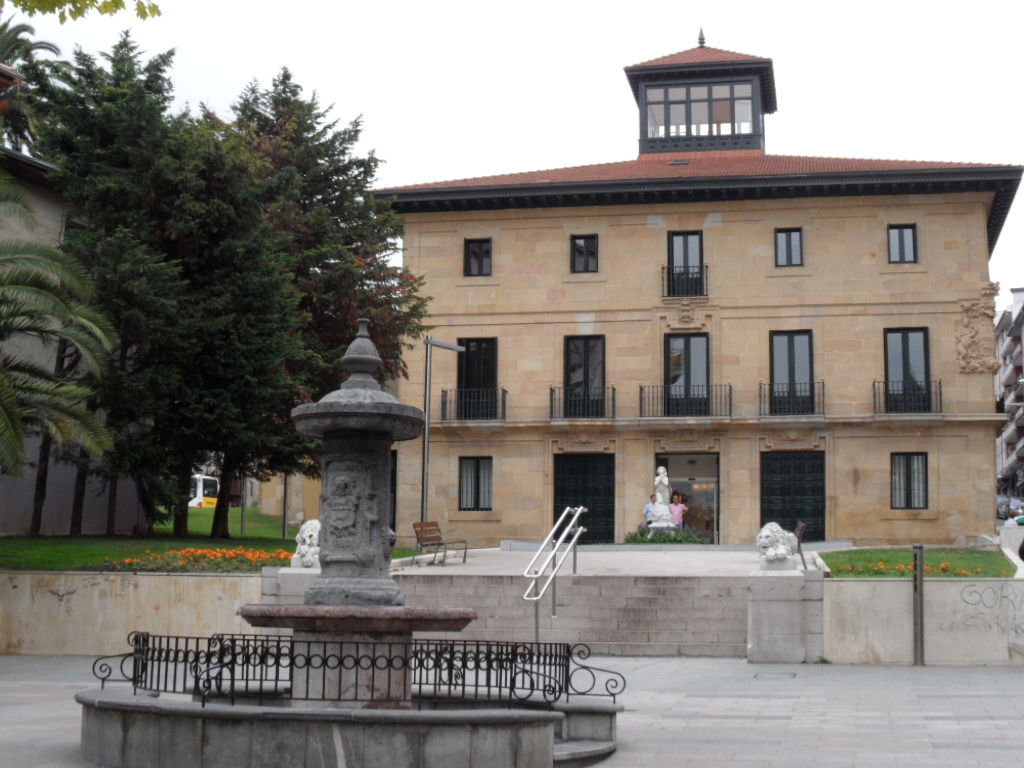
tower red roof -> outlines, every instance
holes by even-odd
[[[700,46],[633,65],[630,69],[645,67],[680,66],[697,65],[711,63],[758,61],[768,61],[763,57],[756,56],[705,46]]]

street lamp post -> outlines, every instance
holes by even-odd
[[[456,352],[464,352],[465,348],[456,344],[438,341],[427,335],[425,342],[426,354],[424,396],[424,424],[421,475],[421,522],[426,522],[428,518],[429,455],[431,383],[432,347],[437,347]]]

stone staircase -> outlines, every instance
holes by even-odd
[[[586,643],[596,655],[704,656],[745,657],[747,634],[747,581],[745,577],[587,576],[560,575],[557,580],[557,618],[551,619],[551,594],[546,595],[540,605],[540,640],[547,642]],[[417,573],[412,568],[393,574],[402,587],[408,605],[444,605],[473,608],[479,617],[456,636],[466,640],[534,640],[534,604],[524,600],[525,580],[520,576],[496,576]]]

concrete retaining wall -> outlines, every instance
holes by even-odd
[[[977,579],[926,578],[924,583],[925,663],[939,665],[979,665],[1024,664],[1024,581],[1009,579]],[[911,579],[855,578],[831,578],[824,581],[824,655],[830,662],[857,664],[913,664],[913,622],[912,615],[913,585]]]
[[[126,636],[134,629],[159,634],[207,636],[218,632],[251,632],[252,628],[235,614],[239,605],[260,602],[260,577],[256,574],[229,575],[63,572],[1,572],[0,577],[0,653],[60,655],[99,655],[121,653],[127,651]]]

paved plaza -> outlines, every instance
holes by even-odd
[[[752,665],[737,659],[653,658],[600,658],[593,663],[624,672],[629,682],[619,723],[619,752],[600,765],[606,768],[669,768],[696,766],[703,768],[917,768],[951,768],[1019,766],[1024,760],[1024,673],[1019,668],[993,667],[952,668],[858,667],[831,665]],[[72,697],[76,690],[91,686],[90,657],[0,656],[0,764],[20,768],[84,768],[90,764],[78,756],[80,712]]]

